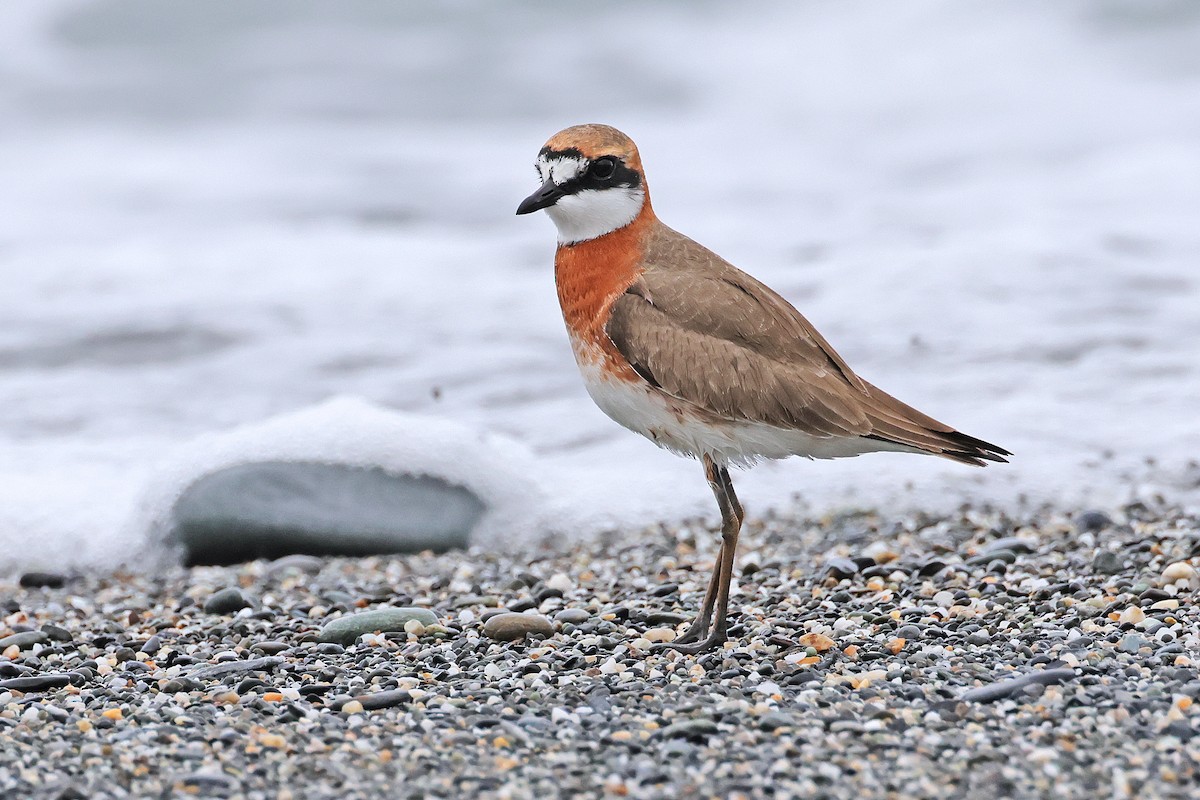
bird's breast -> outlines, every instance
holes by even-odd
[[[556,288],[565,323],[576,351],[577,358],[581,357],[581,347],[601,357],[606,369],[618,377],[628,380],[642,380],[617,350],[605,330],[613,304],[642,273],[643,226],[636,220],[630,225],[594,239],[567,246],[560,246],[556,254],[555,265]]]

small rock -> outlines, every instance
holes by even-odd
[[[1196,570],[1192,565],[1184,561],[1180,561],[1168,565],[1164,570],[1161,577],[1168,582],[1173,582],[1179,580],[1189,580],[1196,576]]]
[[[1112,525],[1113,521],[1110,517],[1101,511],[1090,510],[1082,513],[1075,518],[1075,526],[1077,531],[1082,533],[1089,532],[1098,532]]]
[[[590,620],[592,616],[590,612],[579,608],[570,608],[562,610],[555,614],[554,619],[558,623],[581,624]]]
[[[947,566],[945,562],[936,558],[932,558],[922,563],[917,572],[919,577],[929,577],[939,572]]]
[[[314,574],[319,573],[325,562],[321,557],[298,553],[281,557],[270,562],[266,567],[264,574],[269,577],[275,577],[290,571],[305,574]]]
[[[73,636],[69,630],[59,626],[47,623],[42,625],[41,629],[51,640],[61,642],[69,642],[73,641]]]
[[[438,624],[438,616],[429,609],[414,607],[402,607],[400,608],[383,608],[346,615],[333,620],[325,624],[319,634],[319,641],[344,645],[353,644],[363,634],[379,632],[394,632],[404,631],[405,624],[411,620],[415,620],[426,626]]]
[[[16,633],[0,639],[0,651],[6,650],[10,647],[14,646],[21,650],[29,649],[35,644],[40,644],[49,641],[49,637],[44,631],[23,631],[25,632]]]
[[[350,702],[357,702],[359,706],[358,711],[365,710],[373,710],[391,707],[409,703],[412,699],[412,695],[408,690],[402,689],[381,691],[357,696]],[[346,713],[355,713],[352,711],[348,711],[346,706],[350,704],[343,704],[342,711]]]
[[[60,588],[66,583],[66,577],[62,574],[46,572],[28,572],[21,575],[19,579],[19,586],[26,588],[34,588],[38,587],[55,588]]]
[[[687,720],[672,724],[660,730],[660,737],[667,739],[684,739],[692,741],[703,741],[718,732],[717,724],[709,719],[700,718]]]
[[[1075,670],[1067,668],[1058,668],[1032,672],[1018,677],[1005,679],[994,683],[969,690],[962,695],[960,699],[967,702],[992,702],[1009,697],[1025,687],[1034,684],[1050,685],[1058,684],[1076,677]]]
[[[203,667],[191,673],[187,677],[193,680],[208,680],[242,672],[261,670],[268,671],[274,669],[284,662],[283,657],[273,656],[259,658],[240,661],[230,661]]]
[[[663,627],[661,628],[651,628],[641,635],[648,641],[652,643],[664,643],[673,641],[676,637],[675,631],[670,628]]]
[[[819,633],[807,633],[798,638],[798,644],[802,647],[811,647],[819,653],[827,651],[835,646],[835,641],[829,637]]]
[[[82,675],[76,672],[66,673],[46,673],[38,675],[13,678],[0,681],[0,690],[14,689],[24,692],[45,691],[49,689],[58,688],[71,684],[81,686],[85,681]]]
[[[351,700],[342,704],[340,709],[342,713],[349,714],[361,713],[366,709],[360,700]]]
[[[1146,617],[1145,613],[1139,606],[1131,606],[1119,615],[1118,623],[1123,625],[1128,624],[1136,625],[1144,621]]]
[[[1034,539],[1015,536],[1008,536],[988,542],[979,550],[981,554],[993,557],[1002,551],[1007,551],[1013,554],[1027,554],[1035,552],[1038,542]]]
[[[1123,652],[1134,654],[1138,653],[1142,647],[1150,647],[1149,642],[1141,636],[1134,634],[1127,634],[1121,638],[1118,644],[1118,649]]]
[[[1116,554],[1107,550],[1099,550],[1095,555],[1092,561],[1092,570],[1098,574],[1107,575],[1112,575],[1121,572],[1123,568],[1123,560]]]
[[[553,625],[548,619],[540,615],[508,612],[495,615],[489,618],[484,625],[483,633],[490,638],[500,641],[512,641],[524,638],[528,634],[539,634],[547,636],[553,634]]]
[[[226,587],[212,594],[206,601],[203,608],[206,613],[215,614],[226,614],[233,613],[250,605],[240,590],[235,587]]]
[[[834,557],[826,560],[825,567],[825,575],[839,580],[850,577],[857,573],[859,569],[858,565],[851,559],[842,557]]]
[[[575,588],[575,585],[567,575],[563,573],[557,573],[546,581],[546,586],[564,593]]]

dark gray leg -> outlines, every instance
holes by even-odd
[[[727,467],[716,465],[707,455],[704,459],[706,475],[719,506],[722,518],[722,547],[700,613],[695,622],[683,636],[665,646],[685,653],[699,653],[719,646],[727,640],[728,600],[737,545],[744,512],[734,492]],[[716,612],[716,619],[710,634],[708,630],[714,607]]]

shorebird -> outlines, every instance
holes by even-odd
[[[688,630],[668,646],[686,653],[703,652],[726,642],[730,583],[744,511],[733,489],[729,467],[749,467],[761,459],[846,457],[880,451],[931,454],[976,467],[1007,460],[1008,450],[959,432],[901,402],[859,377],[806,319],[780,295],[704,247],[660,222],[652,208],[639,152],[630,137],[607,125],[587,124],[568,128],[552,136],[538,154],[536,166],[542,186],[518,205],[517,215],[545,209],[558,230],[555,272],[558,297],[578,367],[591,398],[611,419],[666,449],[700,461],[720,510],[722,542],[699,613]]]

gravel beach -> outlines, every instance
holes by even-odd
[[[161,574],[26,574],[0,584],[0,797],[27,798],[227,797],[231,798],[684,797],[985,797],[1139,798],[1195,796],[1200,786],[1198,611],[1200,520],[1162,502],[1098,511],[964,509],[948,518],[855,513],[820,519],[750,513],[738,562],[733,639],[724,649],[695,658],[653,648],[674,636],[698,605],[719,540],[703,521],[617,533],[575,544],[549,544],[512,556],[470,552],[362,559],[285,558],[230,567],[176,568]]]

